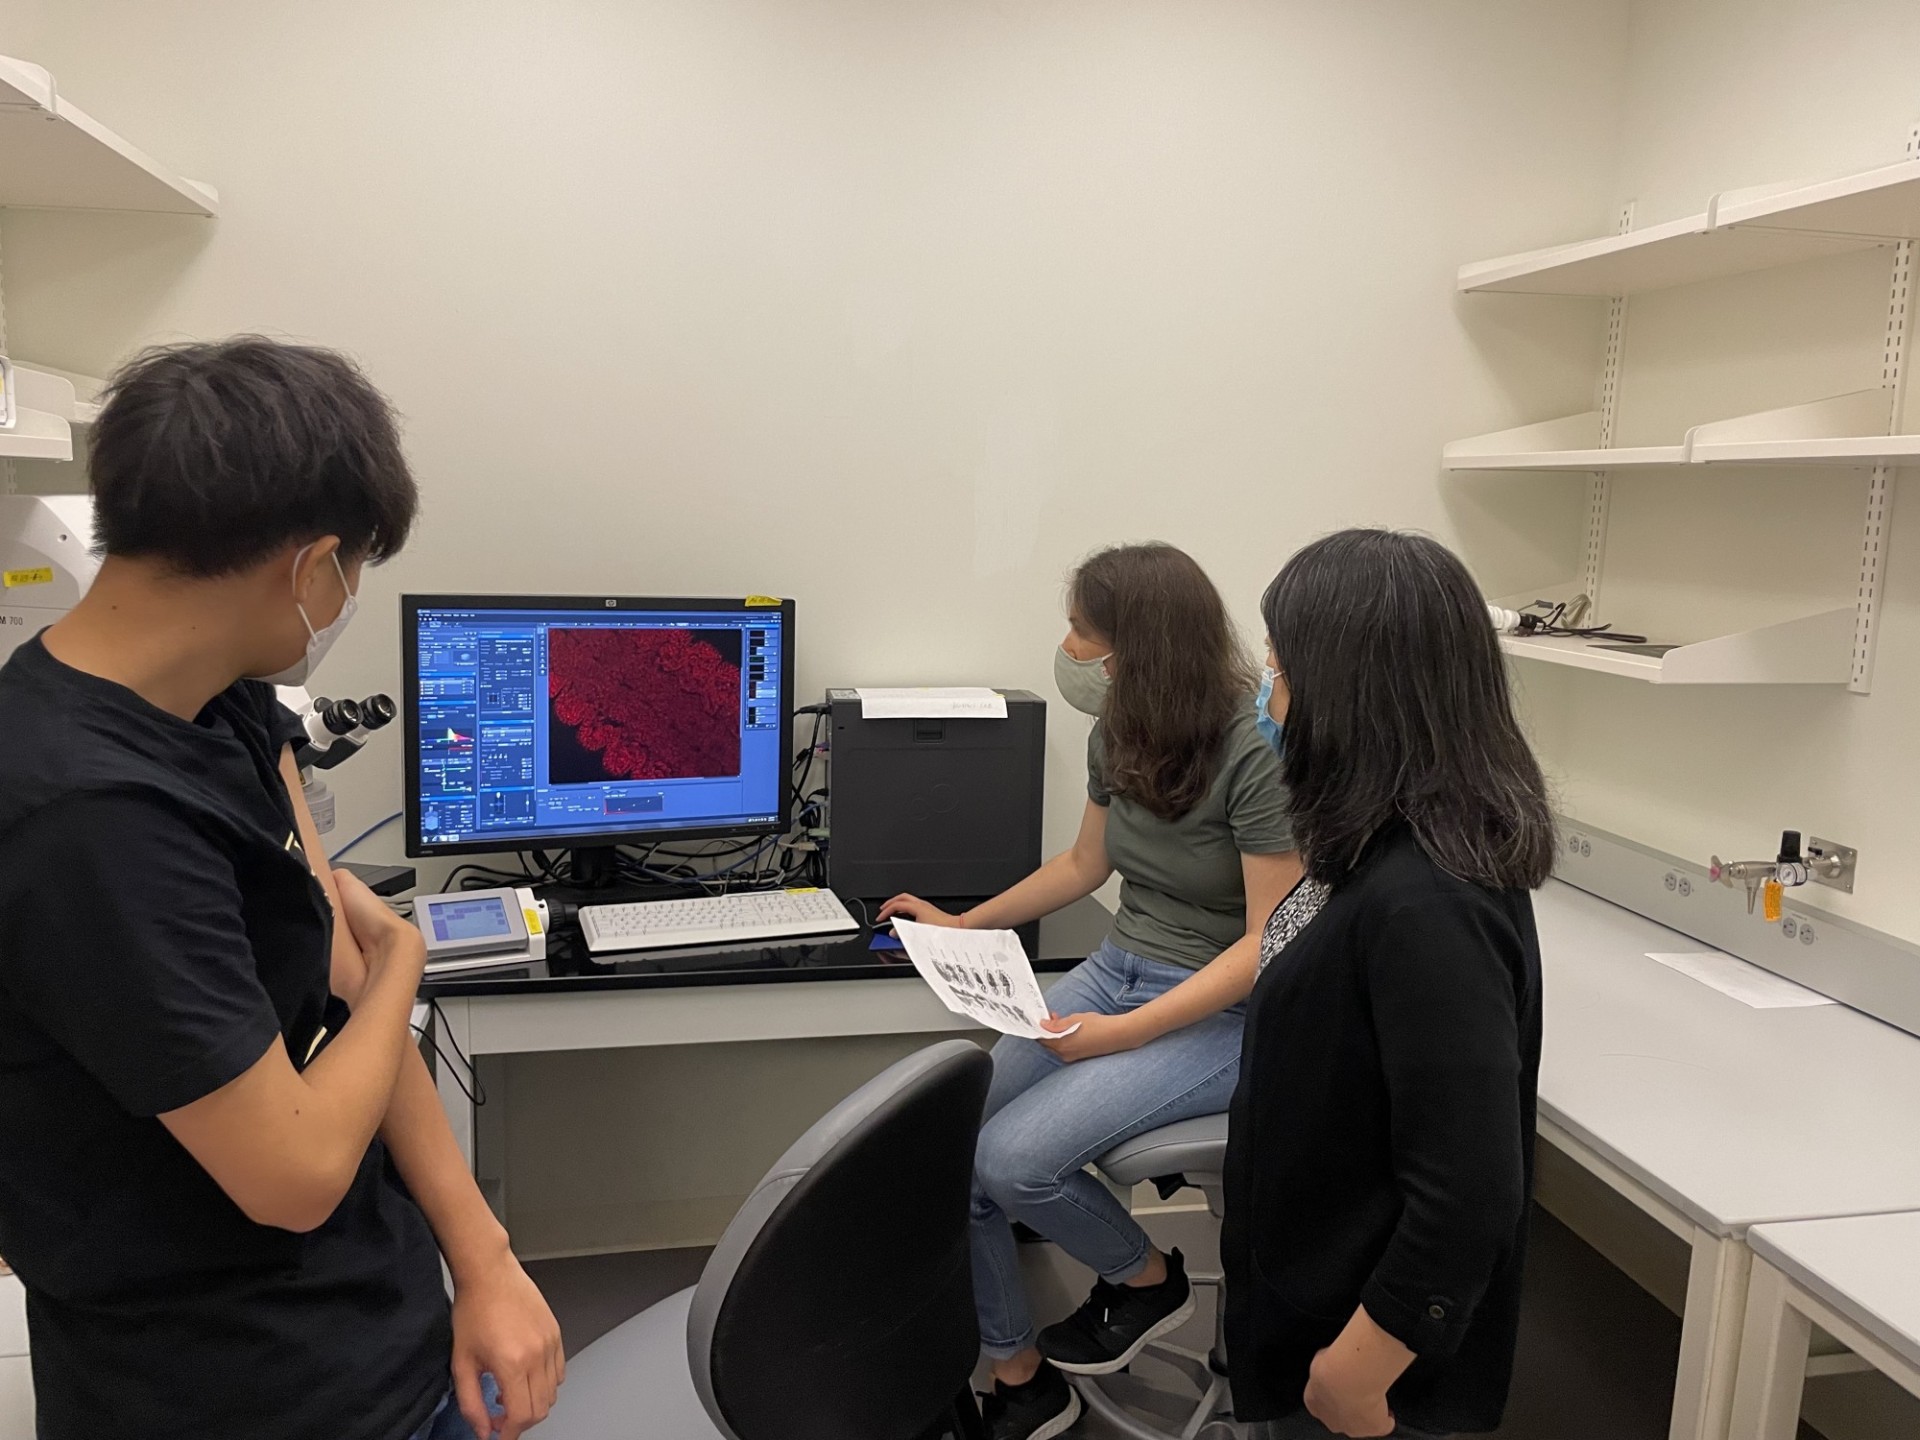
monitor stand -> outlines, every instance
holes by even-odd
[[[573,848],[570,852],[571,889],[598,890],[612,888],[618,877],[617,851],[611,846]]]

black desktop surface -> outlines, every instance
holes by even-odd
[[[902,949],[872,950],[872,929],[864,926],[857,936],[764,945],[747,949],[712,948],[660,954],[588,954],[575,921],[556,927],[549,943],[549,959],[535,965],[440,978],[428,977],[419,992],[426,998],[435,998],[884,978],[919,979]],[[1037,973],[1065,971],[1099,947],[1108,934],[1113,916],[1100,902],[1087,897],[1018,932]]]

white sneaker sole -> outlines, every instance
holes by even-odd
[[[1069,1388],[1069,1406],[1061,1415],[1044,1423],[1031,1434],[1028,1440],[1055,1440],[1075,1425],[1083,1413],[1083,1404],[1077,1392]]]
[[[1195,1315],[1197,1308],[1197,1300],[1190,1286],[1188,1298],[1184,1304],[1148,1330],[1122,1354],[1109,1361],[1090,1363],[1070,1363],[1047,1356],[1056,1369],[1071,1375],[1098,1376],[1113,1374],[1125,1369],[1152,1342],[1178,1329]]]

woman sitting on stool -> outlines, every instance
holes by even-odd
[[[984,929],[1019,926],[1089,895],[1117,870],[1124,882],[1111,938],[1049,992],[1057,1029],[1080,1028],[1054,1041],[1001,1038],[976,1159],[973,1264],[982,1338],[997,1380],[986,1413],[994,1440],[1051,1440],[1077,1420],[1081,1404],[1060,1373],[1103,1374],[1123,1369],[1148,1341],[1176,1328],[1194,1312],[1181,1255],[1159,1253],[1125,1208],[1082,1167],[1117,1143],[1154,1127],[1225,1110],[1238,1077],[1244,1002],[1254,980],[1259,928],[1300,874],[1276,759],[1254,724],[1254,673],[1243,657],[1217,590],[1191,558],[1169,545],[1140,545],[1100,551],[1080,566],[1070,585],[1070,631],[1055,658],[1056,679],[1068,703],[1098,719],[1088,742],[1089,800],[1075,845],[1009,890],[958,918],[910,895],[888,901],[880,917]],[[1101,1277],[1086,1303],[1070,1318],[1036,1334],[1021,1281],[1011,1222],[1017,1219],[1054,1242]]]
[[[1227,1344],[1239,1417],[1269,1421],[1268,1440],[1492,1430],[1500,1422],[1514,1357],[1530,1186],[1542,1012],[1539,955],[1529,892],[1547,879],[1553,859],[1552,824],[1540,771],[1512,713],[1504,667],[1482,598],[1459,560],[1430,538],[1351,530],[1311,544],[1285,566],[1263,599],[1271,666],[1261,721],[1279,747],[1307,874],[1267,924],[1230,1128],[1223,1251],[1228,1282]]]

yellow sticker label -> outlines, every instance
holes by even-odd
[[[51,567],[38,567],[12,570],[4,572],[4,584],[6,588],[12,588],[53,583],[55,573]]]
[[[819,893],[819,887],[788,887],[785,893],[798,895],[805,894]]]
[[[538,911],[533,908],[525,908],[524,914],[530,936],[541,934],[543,929]]]
[[[763,595],[750,595],[745,598],[744,604],[748,608],[776,608],[782,605],[783,601],[779,598]]]

